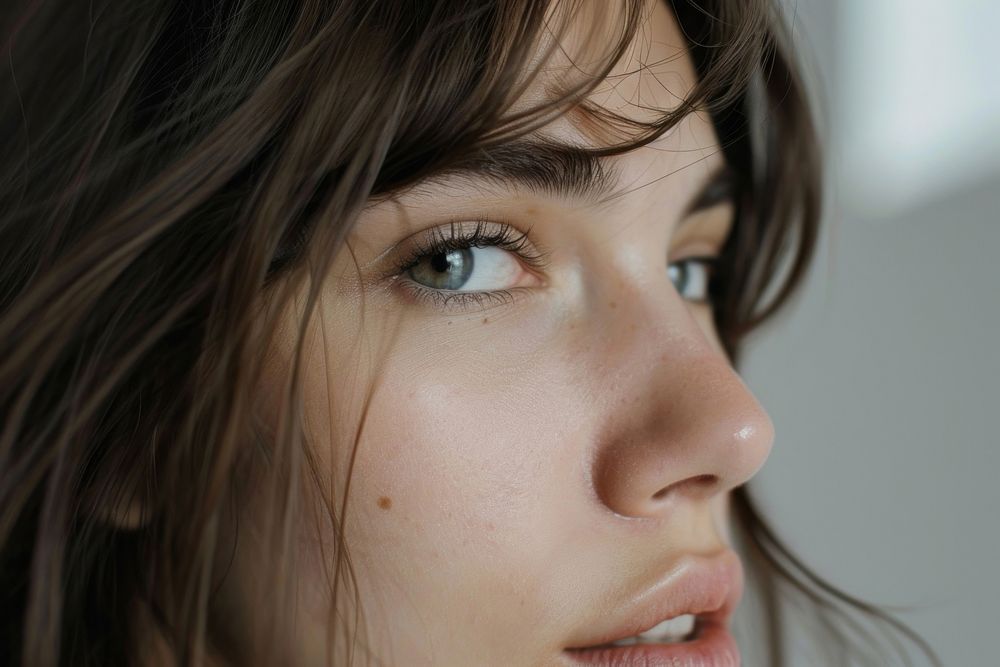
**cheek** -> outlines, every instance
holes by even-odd
[[[692,309],[693,316],[698,325],[700,330],[713,349],[719,356],[723,357],[727,356],[718,333],[713,316],[711,307],[704,304],[693,304]]]
[[[455,349],[428,362],[425,357],[415,364],[398,354],[373,393],[355,468],[358,484],[351,496],[380,522],[433,554],[441,544],[453,545],[452,558],[461,558],[463,550],[483,552],[475,541],[484,540],[491,549],[504,549],[504,541],[515,542],[536,532],[543,515],[538,508],[538,491],[552,475],[552,445],[560,440],[559,425],[537,408],[546,399],[537,388],[548,383],[544,371],[527,380],[514,368],[501,364],[496,355],[482,356],[469,349]]]
[[[450,340],[423,332],[401,337],[367,386],[372,388],[350,479],[347,543],[369,598],[385,601],[392,610],[393,643],[425,641],[428,632],[458,627],[479,647],[513,636],[541,636],[525,624],[546,622],[546,613],[535,598],[558,598],[556,592],[567,584],[553,577],[551,563],[556,554],[565,552],[567,539],[589,540],[584,516],[576,517],[584,465],[577,446],[586,420],[578,394],[580,381],[567,378],[568,366],[559,362],[560,355],[540,344],[525,350],[525,337],[470,335],[465,330]],[[338,429],[319,457],[329,459],[338,471],[348,468],[354,429]],[[463,599],[492,600],[470,617],[467,606],[454,601],[459,592]],[[356,424],[360,410],[345,418]],[[524,606],[535,610],[531,616],[518,611]],[[339,489],[346,476],[337,474]]]
[[[381,509],[374,514],[383,521],[398,521],[407,516],[420,517],[428,531],[454,531],[464,536],[500,534],[501,523],[529,532],[538,515],[539,490],[553,478],[553,468],[560,466],[560,444],[567,440],[565,416],[580,407],[569,392],[558,388],[570,386],[565,367],[552,343],[551,324],[540,321],[510,323],[501,314],[492,318],[484,316],[403,323],[390,346],[375,351],[381,362],[367,385],[372,387],[358,452],[352,495],[362,507]],[[378,506],[378,498],[391,498],[390,512]],[[509,328],[516,323],[517,335]]]

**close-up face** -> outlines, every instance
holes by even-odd
[[[924,304],[906,267],[934,263],[906,257],[917,234],[842,235],[857,251],[843,262],[822,218],[837,215],[811,73],[800,58],[799,12],[783,0],[255,0],[107,2],[12,0],[0,19],[6,73],[0,81],[0,276],[0,663],[27,667],[222,666],[551,667],[706,667],[913,664],[912,655],[941,666],[934,648],[892,609],[871,601],[872,584],[837,571],[852,551],[868,568],[872,534],[831,529],[860,458],[909,473],[886,452],[904,405],[866,399],[914,378],[881,363],[908,348],[917,328],[905,304]],[[772,451],[775,426],[740,374],[765,398],[790,445],[754,480]],[[899,338],[871,324],[889,310],[903,315]],[[871,257],[902,237],[892,269]],[[835,463],[841,472],[814,489],[815,468]],[[864,514],[891,504],[847,497]],[[764,328],[785,313],[814,319]],[[834,16],[829,2],[803,20]]]
[[[627,651],[602,654],[595,647],[623,643],[673,617],[679,620],[646,634],[630,652],[657,664],[696,664],[690,639],[708,637],[725,625],[742,591],[742,571],[730,548],[728,493],[754,475],[769,454],[773,435],[770,420],[729,364],[712,322],[711,267],[732,228],[735,208],[726,188],[731,177],[709,115],[695,112],[650,145],[599,160],[572,147],[599,147],[602,138],[583,114],[570,113],[473,164],[371,202],[358,218],[323,287],[305,342],[302,370],[305,436],[318,473],[311,509],[347,500],[342,536],[327,521],[300,521],[297,659],[309,664],[326,656],[328,628],[334,624],[324,557],[338,538],[348,546],[358,589],[365,647],[377,662],[403,665],[599,665]],[[676,21],[665,3],[655,3],[629,52],[589,100],[626,116],[673,109],[695,83],[695,71]],[[277,368],[292,357],[295,336],[288,334],[271,351]],[[724,637],[711,645],[730,661],[733,648]],[[289,304],[288,321],[295,322],[297,304]],[[338,615],[356,612],[342,600]]]

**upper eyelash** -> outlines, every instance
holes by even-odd
[[[476,247],[497,247],[515,253],[533,269],[543,269],[546,265],[546,253],[533,249],[528,237],[529,232],[521,232],[508,223],[477,220],[475,228],[470,231],[464,231],[460,222],[453,222],[445,227],[438,227],[431,230],[429,240],[418,242],[399,263],[396,269],[397,276],[405,273],[426,257],[445,252]]]
[[[476,247],[497,247],[514,253],[531,268],[541,270],[547,266],[548,254],[535,248],[529,240],[529,232],[521,232],[509,223],[476,219],[474,229],[468,230],[462,222],[455,221],[445,226],[433,228],[426,239],[415,243],[403,258],[399,260],[390,275],[394,281],[403,278],[408,271],[425,258],[439,253]],[[484,308],[511,303],[520,288],[512,288],[490,291],[471,291],[439,290],[403,280],[401,284],[415,297],[421,300],[431,300],[441,307],[454,307],[462,310],[474,307]]]
[[[541,269],[547,265],[547,252],[535,250],[528,239],[530,232],[521,232],[508,223],[476,219],[474,229],[464,232],[462,222],[454,221],[445,226],[435,227],[428,234],[429,240],[416,242],[390,275],[394,278],[400,278],[426,257],[445,252],[476,247],[498,247],[515,253],[532,268]],[[419,299],[429,299],[444,307],[456,305],[464,309],[475,304],[481,308],[509,303],[514,300],[514,294],[519,288],[485,291],[439,290],[414,283],[407,285],[407,289]],[[710,281],[708,298],[703,302],[711,302],[714,289],[714,277],[719,261],[719,256],[693,256],[674,261],[693,261],[707,265]]]

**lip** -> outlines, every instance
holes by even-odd
[[[644,593],[611,622],[608,627],[572,643],[563,653],[569,665],[595,667],[614,665],[620,667],[682,664],[688,667],[740,667],[740,654],[735,641],[728,628],[729,621],[743,594],[743,570],[738,556],[729,549],[712,556],[686,556],[658,582]],[[695,638],[685,642],[672,644],[639,644],[627,646],[607,646],[612,642],[634,636],[666,620],[684,614],[692,614],[697,617]]]

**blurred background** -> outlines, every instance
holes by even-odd
[[[1000,272],[1000,37],[1000,3],[983,0],[786,0],[786,10],[816,98],[828,161],[828,196],[822,245],[804,290],[789,311],[752,341],[742,370],[775,422],[778,436],[770,460],[755,482],[757,497],[788,543],[820,574],[868,601],[911,608],[898,615],[926,638],[949,667],[998,665],[996,641],[1000,592],[1000,387]],[[805,652],[793,664],[821,664]]]

